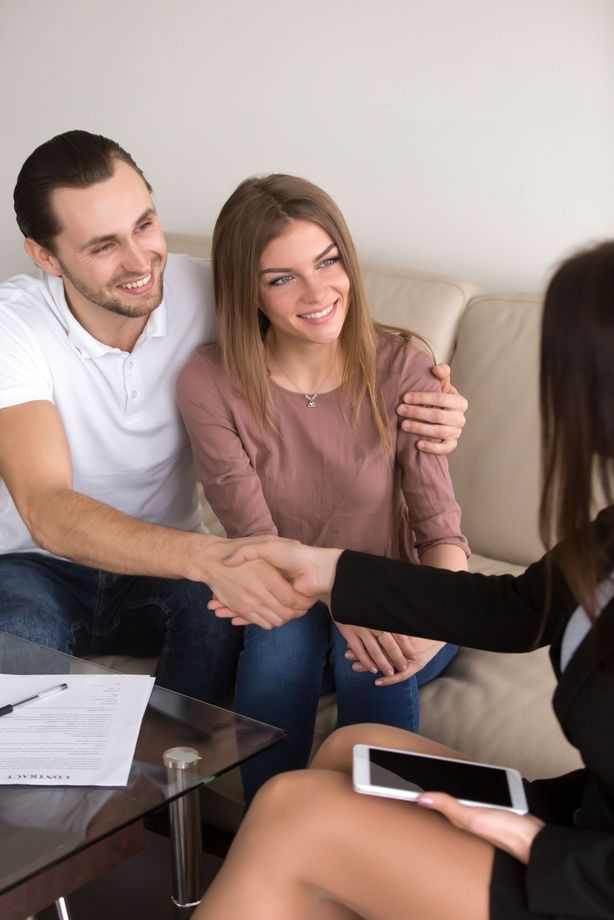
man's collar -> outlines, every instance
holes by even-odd
[[[101,342],[89,333],[78,321],[71,312],[66,300],[64,287],[61,277],[46,275],[47,284],[70,342],[84,357],[95,358],[111,352],[121,352],[122,350]],[[150,315],[146,325],[133,348],[133,352],[151,338],[165,336],[167,332],[167,309],[164,297],[160,304]]]

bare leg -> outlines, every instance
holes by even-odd
[[[412,804],[354,794],[347,774],[313,769],[278,776],[264,786],[255,799],[224,864],[193,917],[200,920],[330,920],[356,916],[377,920],[488,920],[488,891],[494,849],[482,840],[457,829],[436,813],[425,811]],[[345,906],[346,912],[331,906],[330,902]]]
[[[469,759],[466,755],[416,734],[400,729],[379,724],[364,723],[338,729],[325,740],[318,750],[310,766],[316,769],[331,769],[351,775],[353,746],[357,743],[367,743],[373,745],[464,759]],[[318,920],[359,920],[358,915],[353,911],[339,904],[328,902],[322,904],[316,915]]]
[[[314,913],[309,916],[316,920],[364,920],[356,912],[340,904],[327,900],[321,902],[316,908]]]
[[[354,744],[361,743],[410,751],[470,760],[466,755],[417,734],[385,725],[368,723],[348,726],[334,731],[322,744],[311,762],[311,768],[336,770],[347,773],[352,772],[352,750]]]

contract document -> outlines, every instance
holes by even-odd
[[[142,720],[154,683],[154,678],[146,675],[102,674],[0,675],[0,707],[9,706],[61,683],[68,684],[65,690],[16,709],[0,717],[0,785],[123,786],[127,783]]]

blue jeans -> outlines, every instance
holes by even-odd
[[[239,713],[277,726],[287,731],[287,739],[242,765],[241,771],[246,802],[250,802],[260,786],[278,772],[302,768],[307,765],[312,744],[319,697],[323,689],[329,689],[325,683],[327,665],[331,669],[338,702],[338,726],[368,722],[375,722],[415,731],[419,729],[419,687],[439,675],[455,655],[457,646],[447,645],[416,675],[400,683],[387,687],[376,687],[374,674],[355,672],[345,657],[347,643],[332,621],[325,605],[317,603],[302,617],[269,632],[252,625],[244,629],[243,648],[239,658],[235,696],[235,710]]]
[[[212,594],[206,585],[186,580],[114,574],[33,552],[0,555],[0,629],[13,634],[77,656],[116,654],[143,656],[160,655],[156,678],[161,686],[216,704],[222,704],[232,689],[237,659],[241,644],[241,631],[212,615],[205,607]]]

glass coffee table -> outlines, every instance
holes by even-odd
[[[143,848],[143,816],[167,804],[170,808],[171,842],[174,883],[173,902],[188,912],[195,902],[194,891],[199,890],[201,856],[197,788],[284,738],[283,731],[162,688],[155,685],[143,720],[127,787],[68,787],[0,786],[0,916],[5,920],[24,920],[55,901],[59,916],[69,916],[63,897]],[[70,674],[106,672],[105,668],[16,637],[0,632],[0,673],[31,674]]]

